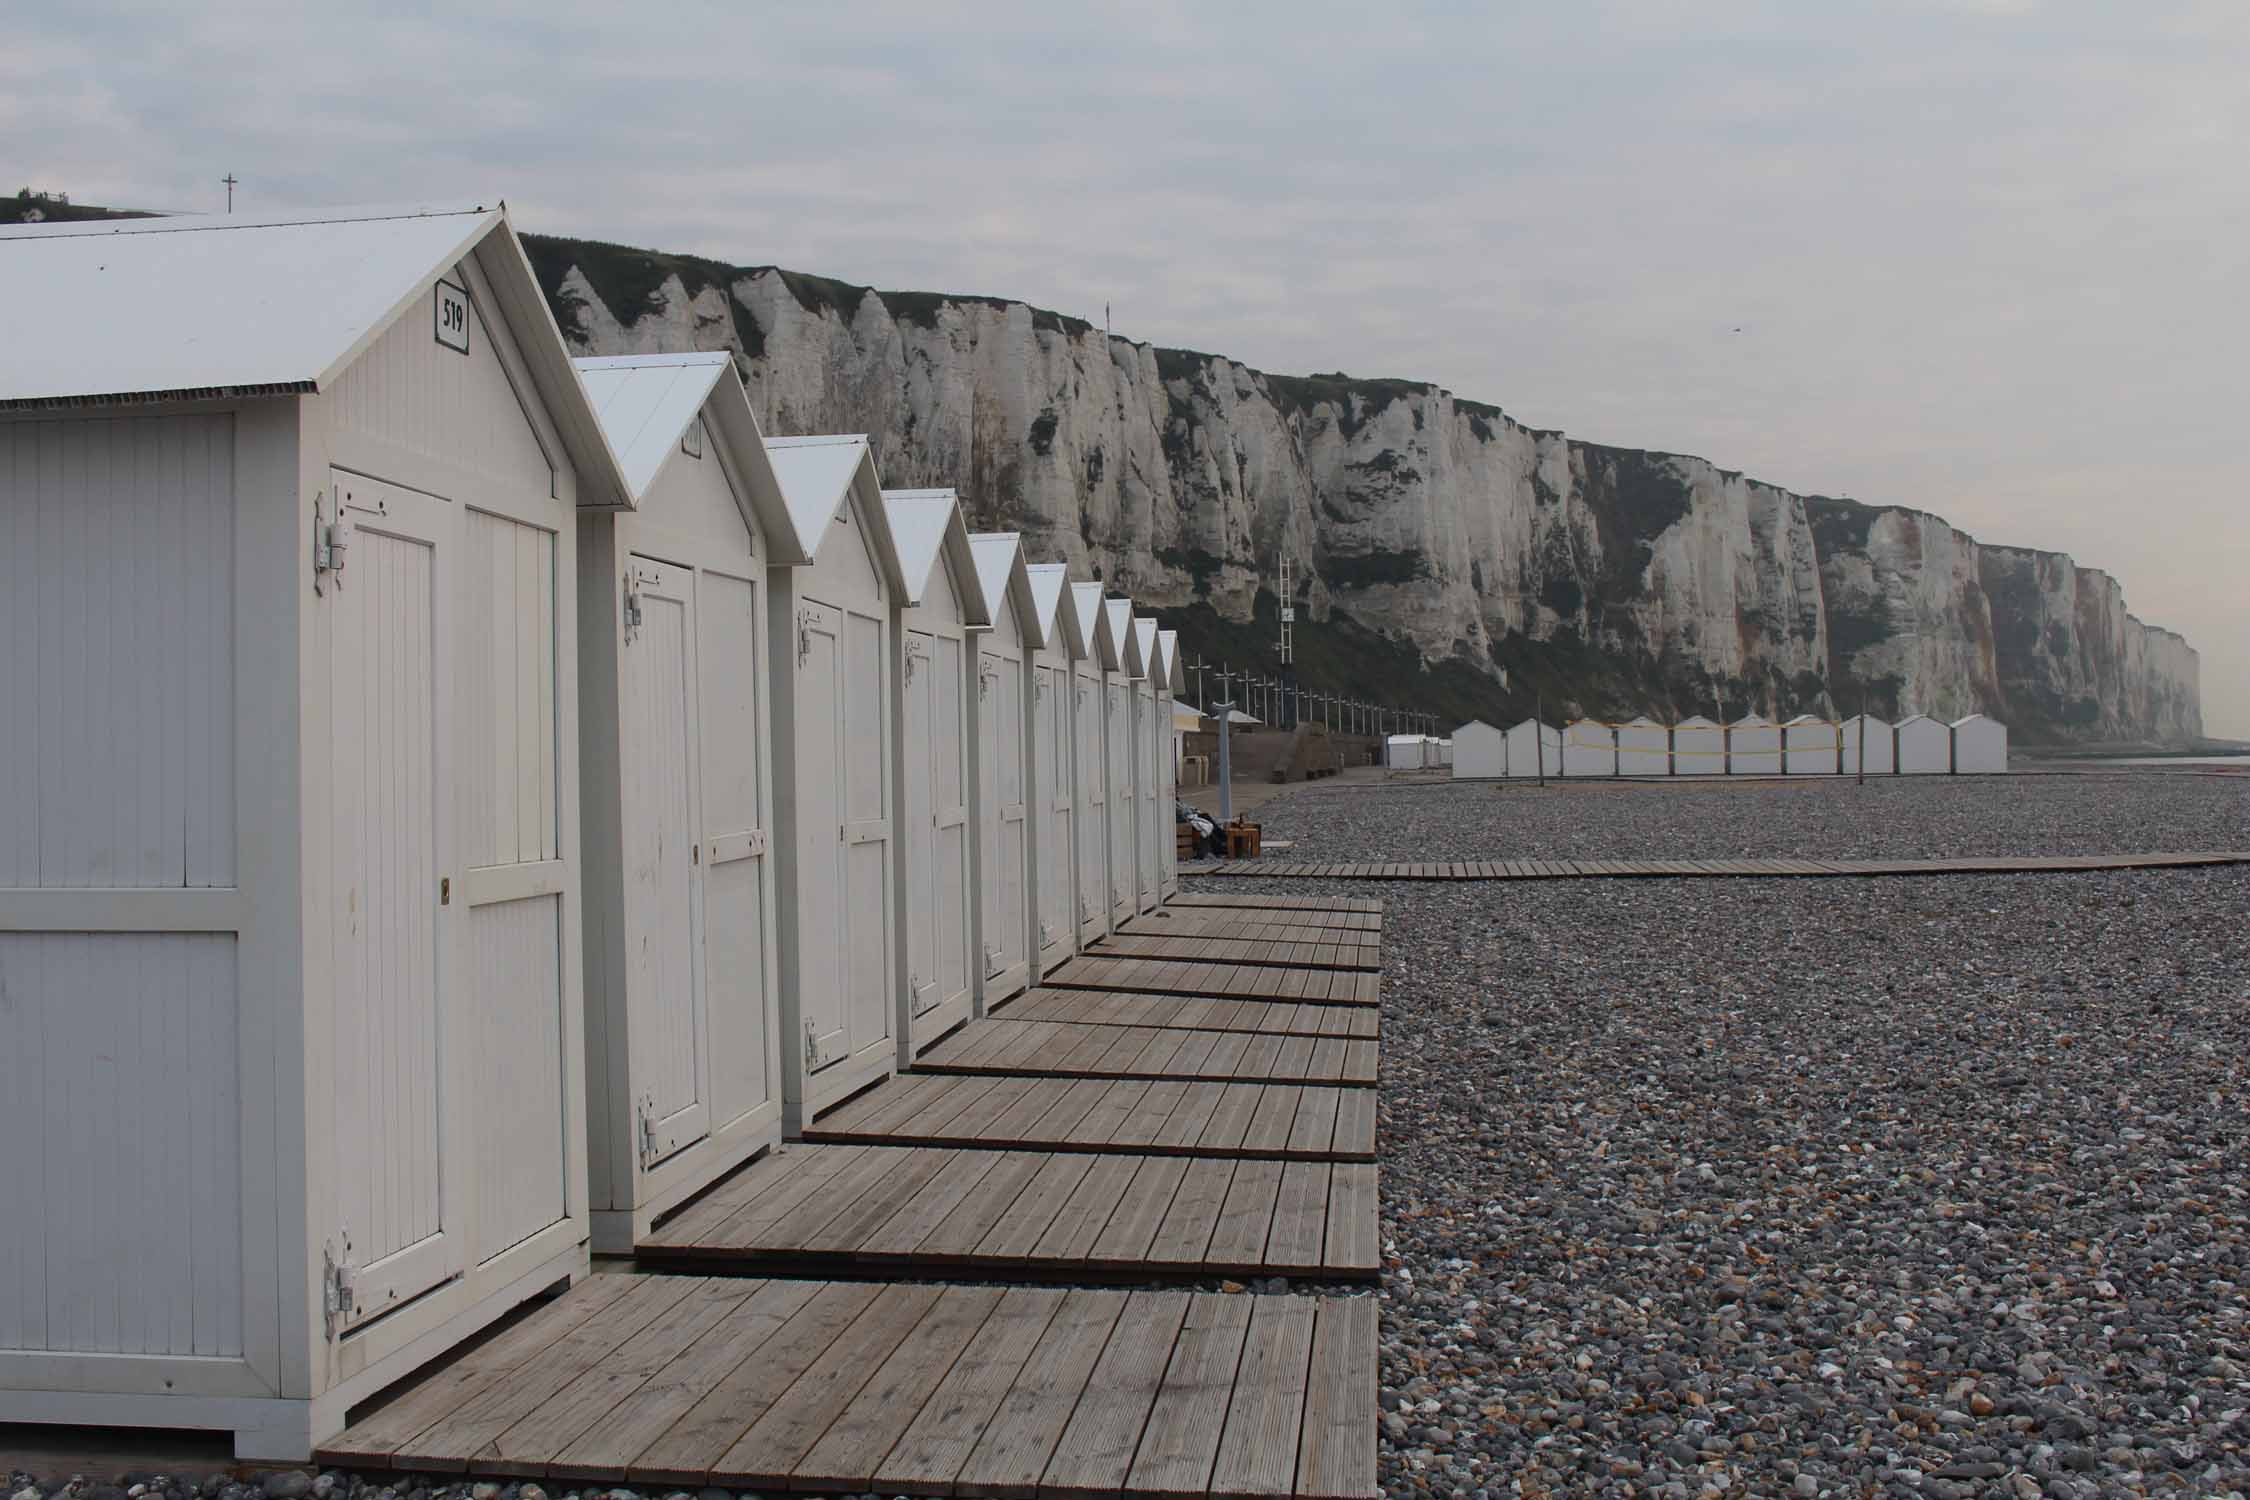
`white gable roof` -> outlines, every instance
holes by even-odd
[[[765,448],[796,534],[807,554],[816,553],[831,524],[847,503],[854,501],[888,586],[902,594],[908,592],[868,442],[864,435],[831,435],[766,439]]]
[[[1086,649],[1078,628],[1076,609],[1065,603],[1069,590],[1067,564],[1052,563],[1031,565],[1026,568],[1033,599],[1033,613],[1037,619],[1041,646],[1062,646],[1071,657],[1084,656]]]
[[[1132,679],[1145,675],[1145,664],[1141,659],[1139,641],[1132,627],[1131,604],[1130,599],[1104,598],[1102,604],[1109,630],[1110,654],[1104,665]]]
[[[1094,660],[1100,666],[1106,668],[1116,659],[1117,647],[1111,633],[1110,616],[1105,608],[1100,584],[1096,582],[1075,582],[1069,585],[1069,597],[1077,622],[1078,635],[1081,645],[1080,656]]]
[[[1184,665],[1180,658],[1177,632],[1166,630],[1158,633],[1159,646],[1166,674],[1163,686],[1166,691],[1177,692],[1185,689]]]
[[[1045,644],[1044,626],[1038,615],[1022,553],[1020,534],[1010,532],[970,534],[967,540],[972,555],[988,624],[999,621],[1004,599],[1014,601],[1018,628],[1026,645],[1035,649]]]
[[[622,478],[500,201],[447,208],[342,209],[284,217],[190,216],[0,227],[0,282],[15,289],[0,346],[0,406],[303,394],[325,389],[439,279],[473,254],[500,305],[486,310],[509,325],[577,472],[580,505],[609,508],[626,503]]]
[[[633,505],[638,506],[680,448],[681,435],[699,415],[747,490],[751,517],[766,535],[769,556],[778,564],[797,564],[811,561],[787,505],[730,353],[715,351],[684,354],[581,358],[574,361],[623,471]]]
[[[973,557],[955,489],[887,490],[880,492],[897,551],[899,567],[905,583],[901,601],[908,606],[920,605],[929,587],[929,582],[941,560],[949,567],[966,624],[989,625]]]
[[[1156,621],[1150,617],[1135,616],[1131,622],[1135,637],[1135,644],[1141,660],[1142,672],[1154,683],[1165,674],[1159,652],[1158,629]]]

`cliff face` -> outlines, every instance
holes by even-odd
[[[2112,580],[2059,555],[1980,546],[1933,515],[1796,495],[1691,457],[1603,447],[1520,426],[1498,410],[1414,382],[1271,376],[1220,357],[1156,349],[1015,302],[871,292],[792,273],[528,236],[527,244],[565,332],[590,353],[733,349],[768,433],[869,432],[887,485],[958,485],[982,528],[1021,530],[1035,559],[1065,560],[1174,619],[1192,651],[1215,649],[1248,666],[1242,622],[1271,617],[1277,561],[1292,559],[1300,617],[1326,627],[1298,633],[1307,686],[1502,718],[1530,710],[1536,693],[1557,713],[1822,712],[1993,712],[2025,739],[2185,739],[2200,732],[2195,655],[2180,639],[2130,617]]]

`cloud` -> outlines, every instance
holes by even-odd
[[[189,6],[38,1],[15,8],[0,65],[0,123],[22,179],[88,199],[173,209],[216,208],[231,170],[249,207],[504,193],[527,226],[808,269],[876,285],[1012,295],[1086,316],[1112,302],[1120,333],[1225,353],[1268,368],[1416,375],[1595,439],[1696,452],[1789,486],[1927,507],[1984,536],[2061,547],[2119,574],[2143,617],[2193,627],[2214,728],[2250,736],[2250,627],[2234,511],[2250,476],[2238,430],[2250,304],[2238,288],[2250,213],[2238,162],[2250,129],[2250,9],[2228,0],[1927,0],[1923,3],[1605,0],[1579,5],[1154,4],[1118,9],[1037,4],[621,7],[564,0],[453,12],[399,4]]]

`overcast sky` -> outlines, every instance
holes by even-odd
[[[248,209],[501,194],[521,226],[810,270],[883,287],[1002,294],[1096,319],[1110,302],[1119,334],[1231,355],[1268,370],[1420,377],[1590,440],[1695,453],[1789,487],[1933,509],[1983,540],[2057,548],[2118,575],[2141,618],[2182,630],[2201,651],[2207,728],[2250,738],[2250,5],[2238,0],[1829,0],[1395,5],[1144,3],[1128,7],[542,3],[482,7],[486,20],[415,4],[151,5],[33,0],[0,16],[0,172],[95,203],[210,211],[230,170]]]

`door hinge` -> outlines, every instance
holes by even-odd
[[[323,1244],[322,1303],[326,1337],[333,1342],[339,1337],[346,1323],[356,1310],[355,1271],[349,1262],[350,1241],[348,1231],[343,1234],[342,1258],[338,1256],[334,1242]]]
[[[813,616],[811,609],[801,607],[797,615],[797,663],[802,668],[810,653],[810,639]]]
[[[629,644],[637,639],[643,619],[643,609],[638,585],[639,581],[629,569],[627,575],[622,581],[623,591],[621,610],[624,640]]]
[[[314,508],[313,545],[314,586],[316,594],[325,594],[323,579],[332,575],[338,589],[342,589],[345,564],[353,529],[344,518],[341,496],[337,501],[333,520],[324,516],[321,492],[316,494]]]
[[[656,1129],[651,1098],[645,1095],[636,1102],[637,1132],[638,1147],[641,1166],[645,1169],[655,1160],[657,1152]]]

